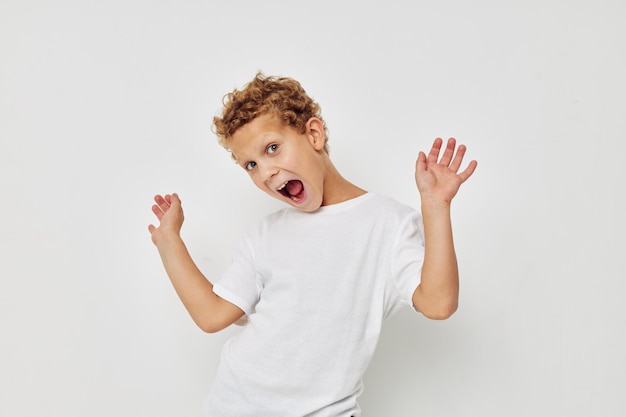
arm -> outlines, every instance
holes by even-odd
[[[458,304],[459,285],[457,261],[454,248],[450,208],[452,200],[460,187],[473,173],[477,165],[477,161],[471,161],[465,170],[458,173],[466,150],[465,146],[460,145],[455,152],[456,141],[450,138],[440,160],[438,161],[443,140],[436,139],[428,156],[420,151],[416,164],[415,179],[421,198],[421,208],[424,225],[425,252],[420,284],[413,294],[413,306],[431,319],[446,319],[456,311]]]
[[[158,250],[166,271],[180,299],[196,324],[203,330],[207,332],[216,332],[225,328],[243,316],[244,312],[236,306],[213,293],[213,285],[201,272],[194,263],[185,245],[180,236],[180,231],[184,218],[180,198],[175,194],[162,196],[158,194],[155,198],[156,204],[152,206],[152,210],[160,222],[159,226],[149,225],[152,240]]]

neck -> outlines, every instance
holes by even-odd
[[[351,183],[341,176],[332,163],[329,160],[326,169],[326,177],[324,183],[324,194],[322,204],[322,206],[337,204],[360,196],[368,192]]]

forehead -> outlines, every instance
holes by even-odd
[[[255,118],[251,121],[239,128],[231,137],[229,141],[228,146],[235,159],[239,159],[245,155],[257,151],[259,148],[264,149],[264,142],[269,139],[283,134],[288,128],[284,122],[272,114],[265,114]]]

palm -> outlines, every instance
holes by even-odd
[[[160,223],[158,227],[149,224],[149,230],[152,235],[153,240],[157,240],[159,236],[154,232],[167,233],[173,232],[175,233],[179,233],[184,220],[184,216],[180,200],[177,194],[167,194],[164,196],[158,195],[154,197],[155,203],[152,207],[152,211],[156,216]]]
[[[473,173],[477,165],[477,161],[471,161],[465,170],[459,172],[466,149],[465,145],[461,145],[456,149],[456,139],[450,138],[443,153],[440,158],[441,148],[443,143],[442,139],[438,138],[434,142],[428,156],[421,152],[416,162],[415,178],[418,189],[422,198],[432,198],[450,203],[460,187]]]

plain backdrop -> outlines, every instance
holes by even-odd
[[[453,202],[453,221],[462,282],[460,309],[450,320],[435,323],[407,309],[388,320],[366,379],[361,403],[364,417],[408,416],[622,416],[626,414],[626,314],[622,306],[626,275],[624,186],[626,145],[626,3],[620,0],[428,1],[188,1],[158,0],[70,1],[0,0],[0,415],[9,417],[52,416],[201,416],[201,404],[210,387],[223,342],[238,329],[208,336],[195,327],[171,286],[148,235],[153,194],[179,192],[187,219],[182,233],[198,266],[214,280],[229,263],[232,247],[245,228],[281,205],[257,190],[216,141],[210,125],[225,93],[248,82],[258,72],[295,77],[321,105],[330,133],[331,157],[344,176],[362,187],[420,208],[412,174],[418,150],[428,150],[434,137],[456,137],[480,165]]]

